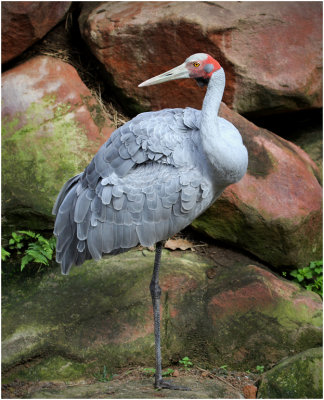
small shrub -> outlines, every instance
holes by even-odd
[[[187,357],[183,357],[183,359],[178,362],[183,365],[185,369],[185,370],[189,370],[190,368],[193,364],[190,360],[189,357],[185,356]]]
[[[115,375],[113,374],[108,374],[106,365],[104,365],[102,373],[95,373],[94,376],[95,377],[97,381],[102,382],[108,382],[112,380]]]
[[[261,374],[264,372],[264,366],[263,365],[261,366],[257,365],[256,367],[256,371]]]
[[[21,258],[20,270],[23,271],[26,266],[31,262],[48,266],[50,261],[52,260],[56,244],[56,240],[54,236],[48,239],[47,239],[40,234],[30,231],[18,231],[16,232],[12,232],[11,238],[9,239],[8,248],[10,252],[3,248],[1,256],[3,261],[14,256]]]
[[[322,260],[318,261],[313,261],[308,265],[310,266],[294,270],[289,274],[294,278],[293,280],[298,283],[302,285],[307,290],[314,291],[322,297],[323,293],[323,261]]]

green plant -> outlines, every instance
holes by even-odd
[[[102,382],[107,382],[111,381],[114,375],[112,374],[108,375],[107,369],[106,365],[104,365],[102,373],[95,373],[94,376],[97,380],[97,381]]]
[[[151,375],[151,376],[155,374],[156,370],[155,368],[143,368],[143,372],[146,374]],[[174,372],[174,370],[170,368],[169,367],[166,371],[162,371],[162,376],[171,376]]]
[[[18,231],[12,233],[8,246],[11,251],[11,253],[4,249],[2,251],[2,260],[6,260],[13,252],[17,255],[23,255],[21,259],[21,263],[20,267],[21,271],[31,262],[37,263],[43,265],[49,265],[49,261],[51,261],[53,257],[53,253],[56,245],[56,240],[54,236],[49,239],[47,239],[40,234],[30,231]]]
[[[221,368],[219,369],[225,370],[223,371],[227,371],[227,367],[229,367],[227,365],[223,365],[219,367]]]
[[[256,371],[261,374],[264,372],[264,366],[263,365],[261,366],[257,365],[256,367]]]
[[[183,357],[183,359],[178,362],[183,365],[185,369],[185,370],[189,370],[190,369],[190,365],[191,366],[194,364],[190,361],[189,357],[185,356],[187,357]]]
[[[11,254],[2,247],[1,248],[1,260],[4,261],[5,261],[10,255]]]
[[[299,283],[308,290],[313,291],[322,296],[323,294],[323,260],[315,261],[310,262],[309,266],[302,268],[297,269],[292,271],[290,275],[295,278],[294,281]]]

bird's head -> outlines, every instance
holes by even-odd
[[[138,85],[140,87],[153,85],[165,82],[172,80],[186,78],[194,78],[197,82],[199,86],[207,85],[213,73],[221,68],[220,64],[213,58],[209,55],[204,53],[198,53],[193,55],[186,59],[184,63],[166,72],[145,81]]]

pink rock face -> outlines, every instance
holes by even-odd
[[[288,281],[259,266],[252,265],[236,266],[229,268],[220,268],[216,277],[208,282],[210,286],[209,291],[210,295],[207,310],[213,326],[211,329],[214,333],[216,346],[222,354],[226,348],[232,350],[224,357],[232,357],[230,361],[243,362],[252,359],[257,354],[263,361],[262,365],[267,365],[283,357],[283,348],[290,342],[290,349],[302,342],[295,335],[304,322],[311,315],[319,333],[322,325],[321,318],[322,309],[320,297],[314,293],[303,290],[298,285]],[[305,325],[298,334],[307,336],[307,329]],[[276,340],[277,346],[273,345]],[[288,335],[290,338],[287,342]]]
[[[217,59],[226,71],[227,83],[223,101],[240,113],[254,112],[259,114],[287,110],[295,110],[322,106],[322,50],[322,24],[321,20],[322,4],[314,2],[276,3],[264,2],[105,2],[96,7],[88,4],[84,5],[79,21],[82,34],[92,51],[114,78],[114,84],[123,90],[126,95],[136,100],[143,106],[154,109],[191,106],[200,109],[205,91],[197,89],[196,83],[191,80],[185,80],[167,83],[142,89],[137,87],[141,82],[180,64],[190,55],[199,52],[209,53]]]
[[[6,119],[19,115],[20,120],[19,125],[23,125],[25,121],[25,116],[24,114],[31,104],[41,102],[48,97],[54,96],[56,104],[61,104],[68,105],[69,109],[73,114],[73,118],[84,128],[94,154],[99,148],[109,137],[115,129],[112,122],[108,119],[99,123],[100,117],[97,113],[99,106],[89,90],[81,80],[77,72],[71,65],[52,57],[38,56],[4,73],[2,77],[2,92],[3,96],[2,117]],[[37,117],[47,120],[50,116],[50,111],[48,115],[38,115]]]
[[[7,62],[19,55],[36,41],[40,39],[62,19],[72,3],[71,2],[35,1],[30,2],[24,1],[13,2],[9,1],[5,1],[1,3],[2,16],[1,14],[2,28],[2,63]]]
[[[53,57],[40,56],[32,59],[4,73],[2,77],[2,171],[5,203],[4,212],[7,216],[21,207],[28,208],[41,215],[51,216],[51,212],[56,196],[66,180],[83,171],[99,148],[109,137],[115,128],[85,85],[71,65]]]
[[[311,261],[321,257],[322,243],[322,189],[317,179],[318,170],[315,164],[304,151],[297,146],[264,129],[259,128],[235,112],[231,110],[222,103],[220,110],[220,115],[234,124],[240,132],[249,154],[249,162],[248,171],[241,181],[228,187],[214,205],[193,223],[193,226],[207,233],[214,238],[231,242],[244,248],[261,259],[275,266],[306,266]]]

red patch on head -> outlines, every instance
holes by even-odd
[[[207,58],[203,60],[199,59],[191,61],[189,61],[186,65],[187,69],[189,70],[189,74],[191,78],[197,78],[210,79],[213,73],[221,68],[220,64],[214,58],[207,54]]]

